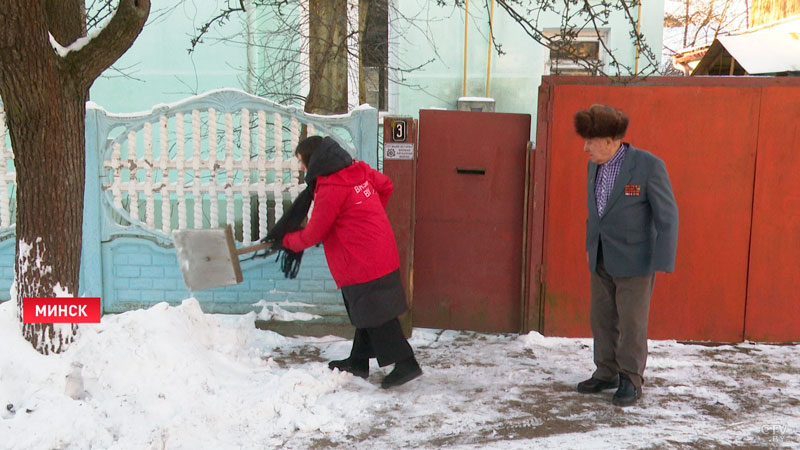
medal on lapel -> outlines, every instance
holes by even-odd
[[[625,189],[624,191],[626,196],[640,196],[641,192],[640,185],[625,185]]]

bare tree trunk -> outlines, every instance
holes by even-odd
[[[71,95],[64,95],[49,104],[47,110],[42,111],[35,126],[18,126],[16,121],[9,120],[17,167],[18,198],[17,235],[18,243],[15,267],[18,305],[26,297],[53,296],[60,293],[77,295],[81,252],[85,154],[82,150],[84,146],[84,131],[83,120],[85,93],[73,91]],[[44,353],[60,352],[73,338],[78,326],[73,323],[69,332],[63,329],[57,332],[51,324],[23,324],[23,335],[38,350]],[[49,133],[42,133],[43,128],[60,136],[57,141]]]
[[[60,294],[77,295],[81,253],[83,202],[85,171],[85,103],[92,81],[130,47],[146,20],[150,6],[148,0],[121,0],[118,12],[105,29],[87,45],[62,57],[51,46],[48,32],[62,45],[68,45],[85,33],[85,14],[82,0],[7,0],[0,12],[0,94],[3,100],[15,159],[17,186],[17,255],[15,265],[16,298],[20,316],[24,297],[50,297]],[[74,338],[78,326],[56,327],[52,324],[23,324],[23,334],[35,349],[45,354],[62,351]]]
[[[359,76],[358,77],[358,103],[362,104],[366,103],[366,95],[364,69],[364,55],[363,46],[365,39],[365,32],[367,25],[367,18],[371,0],[359,0],[358,34],[358,41],[362,44],[359,48],[358,57]]]
[[[347,0],[309,0],[309,25],[310,87],[305,106],[305,112],[321,114],[329,114],[346,113],[348,109],[347,74]]]
[[[687,47],[688,32],[690,21],[690,16],[689,12],[690,4],[690,0],[685,0],[685,9],[683,43],[683,47]]]
[[[15,265],[18,309],[21,318],[22,299],[26,297],[54,296],[54,287],[72,293],[77,292],[80,260],[84,166],[84,133],[83,120],[84,102],[88,91],[69,83],[57,63],[58,58],[50,45],[41,39],[25,38],[26,30],[9,30],[5,33],[14,34],[13,45],[10,49],[3,48],[3,67],[12,66],[17,70],[3,70],[0,95],[4,98],[17,175],[17,255]],[[41,353],[59,352],[71,341],[77,328],[55,330],[52,324],[23,324],[23,335]],[[11,2],[0,15],[5,15],[5,28],[22,23],[21,15],[29,15],[28,25],[32,34],[47,33],[46,15],[35,9],[44,7],[40,2]],[[81,35],[63,26],[58,32],[70,42]]]

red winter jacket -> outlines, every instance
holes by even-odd
[[[287,249],[297,252],[322,242],[329,268],[338,287],[367,282],[381,277],[399,268],[399,257],[392,229],[384,209],[393,189],[393,184],[389,178],[361,161],[355,161],[350,166],[327,176],[319,176],[316,181],[312,214],[305,228],[285,235],[282,242]]]

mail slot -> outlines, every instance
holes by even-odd
[[[467,174],[484,175],[486,171],[485,168],[481,167],[456,167],[456,169],[457,173],[462,174]]]

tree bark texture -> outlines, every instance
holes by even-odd
[[[359,75],[358,78],[358,99],[359,105],[366,103],[366,94],[364,70],[364,52],[363,47],[366,33],[368,13],[371,2],[371,0],[359,0],[358,34],[359,47],[358,58]]]
[[[46,0],[45,7],[45,11],[50,34],[63,46],[66,46],[78,38],[87,34],[86,21],[84,0]]]
[[[348,112],[347,67],[347,0],[309,0],[309,58],[310,62],[309,93],[306,100],[305,111],[310,113],[323,114],[336,114]]]
[[[82,1],[6,0],[0,14],[0,95],[3,99],[15,161],[17,188],[17,217],[16,221],[17,253],[15,268],[16,298],[20,316],[24,297],[45,297],[77,295],[81,253],[83,202],[85,171],[85,104],[92,81],[130,47],[143,26],[149,12],[149,0],[121,0],[118,12],[105,29],[86,46],[62,58],[52,48],[49,37],[50,29],[61,45],[68,45],[86,32]],[[23,335],[39,351],[45,354],[63,351],[74,338],[77,326],[55,327],[51,324],[22,324]],[[53,5],[56,9],[48,11],[47,7]]]

